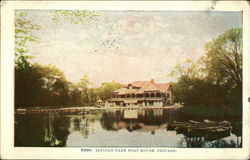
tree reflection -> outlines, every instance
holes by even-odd
[[[69,121],[67,118],[59,116],[55,114],[32,114],[20,115],[16,115],[15,134],[15,146],[32,146],[36,147],[49,146],[65,146],[67,138],[69,134],[68,127],[69,129]]]
[[[43,146],[47,146],[46,142],[44,140],[45,130],[44,128],[46,127],[48,120],[44,115],[35,115],[37,116],[29,115],[16,115],[15,120],[16,120],[15,127],[15,146],[38,146],[36,147]]]
[[[83,137],[83,138],[87,139],[90,133],[90,124],[96,123],[95,122],[95,121],[100,119],[101,117],[101,113],[99,112],[91,112],[87,114],[82,116],[78,115],[75,115],[71,116],[72,128],[72,130],[75,132],[79,132]],[[94,128],[92,128],[91,133],[94,134],[95,132]]]
[[[211,147],[222,148],[235,148],[236,146],[236,145],[235,141],[231,140],[228,142],[227,141],[222,139],[220,139],[216,140],[216,141],[212,143]]]
[[[186,137],[183,139],[185,139],[187,146],[187,147],[191,147],[193,148],[200,147],[198,148],[202,147],[204,142],[202,137],[196,137],[190,138]]]
[[[56,118],[54,122],[54,131],[55,137],[59,140],[60,144],[59,142],[58,146],[65,146],[67,139],[68,135],[70,134],[69,130],[70,124],[69,118],[60,116],[61,117]]]
[[[78,118],[74,118],[73,121],[74,122],[73,125],[73,130],[78,131],[82,130],[81,129],[80,125],[81,121],[81,119],[77,117]]]
[[[234,140],[226,141],[228,140],[223,139],[219,139],[212,141],[206,141],[205,142],[204,137],[183,137],[179,142],[179,147],[197,148],[232,148],[239,147]]]
[[[83,120],[82,118],[83,126],[83,127],[81,131],[82,136],[86,139],[87,139],[90,132],[89,129],[89,119],[88,118],[84,118]]]
[[[233,126],[232,131],[232,133],[237,136],[236,146],[241,147],[242,147],[242,122],[237,122],[239,123],[233,123],[232,128]]]
[[[66,146],[68,140],[68,138],[71,133],[75,142],[79,140],[90,143],[95,136],[91,136],[89,135],[100,134],[96,137],[102,136],[102,133],[109,131],[127,130],[127,132],[117,132],[117,135],[121,134],[123,135],[134,136],[128,132],[148,132],[147,136],[154,136],[155,139],[160,134],[166,134],[171,136],[167,138],[173,138],[178,147],[205,147],[209,148],[218,147],[225,148],[242,147],[242,123],[233,123],[231,132],[227,132],[218,136],[217,133],[210,135],[206,132],[201,132],[197,133],[196,130],[191,130],[187,131],[180,127],[171,128],[170,122],[177,120],[178,118],[174,117],[174,113],[169,111],[170,110],[159,109],[155,111],[155,109],[142,109],[134,111],[130,111],[125,114],[124,109],[113,109],[111,110],[104,110],[96,112],[88,112],[88,114],[81,115],[77,115],[69,113],[58,113],[24,114],[26,115],[16,114],[15,121],[15,146],[46,147]],[[74,135],[78,135],[78,139],[75,139]],[[144,144],[144,141],[139,143]],[[170,114],[171,118],[168,118]],[[176,133],[177,135],[172,135]]]

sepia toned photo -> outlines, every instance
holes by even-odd
[[[1,149],[2,159],[37,158],[76,159],[132,159],[142,158],[147,159],[203,159],[249,159],[249,104],[247,100],[249,96],[249,18],[246,3],[236,2],[237,6],[232,2],[199,2],[195,4],[187,2],[158,2],[124,2],[120,3],[112,2],[78,2],[70,3],[66,2],[1,2],[2,12],[7,13],[1,21],[1,30],[5,32],[1,36],[1,79]]]
[[[100,11],[78,10],[15,10],[15,146],[42,147],[154,147],[162,147],[237,148],[242,147],[242,17],[241,12],[188,12],[152,11]]]

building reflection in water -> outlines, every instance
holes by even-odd
[[[88,139],[88,144],[98,144],[100,143],[95,141],[108,139],[111,134],[117,137],[122,134],[122,136],[128,139],[133,139],[134,133],[148,137],[147,139],[136,142],[142,145],[154,137],[162,143],[166,142],[165,146],[169,146],[168,141],[175,138],[174,147],[242,147],[242,132],[241,128],[242,124],[237,123],[233,124],[233,128],[230,134],[216,139],[206,140],[203,135],[198,136],[182,133],[173,129],[168,129],[168,124],[174,121],[186,121],[174,111],[163,109],[139,109],[135,110],[131,109],[112,109],[106,110],[92,111],[82,115],[66,113],[52,113],[16,115],[15,124],[15,146],[68,146],[67,143],[71,146],[80,146],[85,144]]]
[[[169,119],[165,117],[169,117],[169,113],[167,110],[161,109],[154,109],[146,110],[143,109],[139,110],[113,110],[112,112],[108,111],[109,112],[104,112],[102,117],[101,119],[101,123],[103,128],[109,130],[115,130],[126,129],[130,132],[136,131],[145,132],[150,132],[155,135],[155,130],[158,129],[162,129],[166,128],[166,124],[169,120]]]

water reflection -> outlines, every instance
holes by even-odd
[[[16,115],[15,132],[15,146],[39,146],[37,147],[44,146],[65,146],[69,132],[68,127],[69,129],[69,121],[66,117],[56,114],[39,114],[31,115],[33,114],[28,114],[26,115]]]
[[[195,137],[189,138],[191,137],[185,137],[180,140],[180,146],[185,146],[189,148],[236,148],[236,147],[238,148],[242,146],[240,144],[235,142],[235,138],[238,139],[239,137],[236,138],[233,134],[231,137],[228,137],[224,139],[219,139],[212,141],[205,141],[203,137]]]
[[[105,111],[102,116],[101,121],[102,126],[104,129],[111,130],[127,129],[130,133],[136,130],[145,131],[149,131],[153,134],[155,133],[154,130],[157,129],[162,129],[166,128],[166,123],[173,121],[169,118],[170,116],[170,111],[165,110],[161,109],[153,109],[149,110],[119,110]]]
[[[172,111],[165,109],[147,109],[133,110],[114,109],[110,110],[98,110],[82,114],[58,113],[29,114],[19,115],[17,114],[15,118],[15,146],[78,146],[120,146],[143,147],[145,146],[158,147],[217,147],[223,148],[230,147],[242,147],[241,130],[242,123],[233,123],[233,127],[230,133],[214,139],[207,139],[202,135],[192,135],[179,131],[174,128],[168,128],[168,125],[174,121],[186,121],[176,111]]]

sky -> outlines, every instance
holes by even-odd
[[[205,43],[210,41],[231,28],[242,27],[241,12],[197,12],[163,11],[98,11],[100,15],[96,18],[85,23],[73,24],[62,18],[57,24],[52,19],[51,14],[43,10],[37,11],[28,11],[28,17],[32,22],[41,26],[41,29],[32,33],[39,38],[37,42],[29,43],[29,48],[30,54],[34,57],[31,62],[37,62],[44,65],[51,64],[55,65],[63,71],[67,79],[75,83],[86,74],[95,87],[104,82],[116,81],[125,84],[134,81],[154,79],[157,83],[166,83],[174,80],[167,76],[178,63],[182,63],[187,59],[191,59],[196,60],[200,57],[205,54],[204,47]]]

